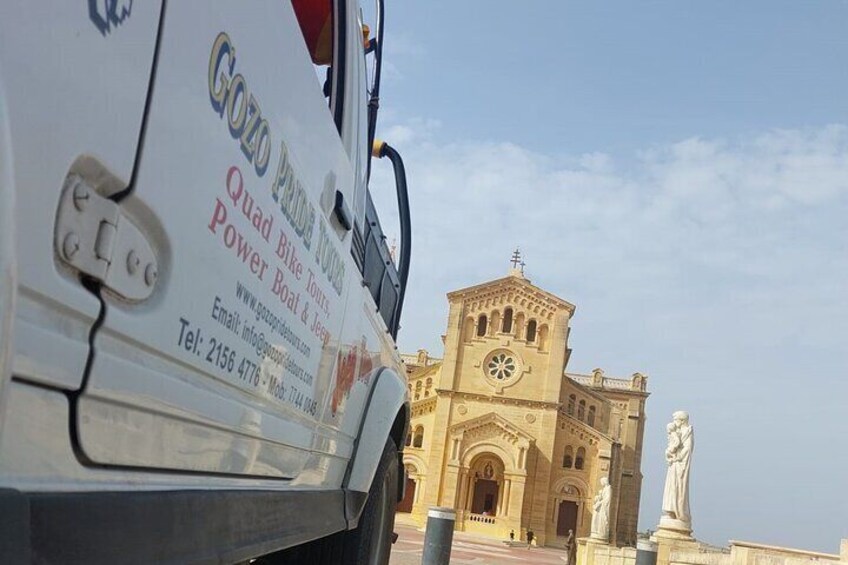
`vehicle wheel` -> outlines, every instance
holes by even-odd
[[[281,565],[298,564],[321,565],[387,565],[392,545],[399,476],[398,450],[390,437],[386,443],[360,519],[357,528],[339,533],[253,561],[255,565]]]
[[[342,562],[346,565],[387,565],[391,549],[397,501],[399,474],[397,449],[390,437],[386,444],[373,482],[369,491],[368,500],[362,514],[357,528],[344,533],[344,558]]]

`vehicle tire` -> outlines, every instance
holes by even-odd
[[[281,565],[298,564],[321,565],[387,565],[392,545],[399,476],[398,452],[393,440],[388,438],[368,494],[368,498],[356,529],[344,531],[271,555],[254,560],[254,565]]]
[[[363,511],[357,528],[344,532],[344,558],[341,562],[346,565],[387,565],[392,545],[400,470],[397,449],[393,440],[389,437],[384,448],[383,453],[370,489],[367,502]]]

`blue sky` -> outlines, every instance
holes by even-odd
[[[399,346],[406,351],[424,347],[439,354],[446,321],[446,291],[505,275],[511,250],[521,247],[532,282],[578,305],[572,324],[570,371],[585,372],[600,366],[610,375],[648,374],[650,390],[640,530],[657,526],[664,475],[664,426],[673,410],[688,409],[697,435],[692,482],[692,510],[696,537],[717,544],[739,539],[837,552],[840,537],[848,537],[848,504],[845,406],[848,388],[848,106],[848,1],[578,2],[433,1],[389,4],[380,136],[401,149],[409,171],[414,229],[414,257]],[[375,168],[375,196],[387,213],[393,206],[388,167]]]

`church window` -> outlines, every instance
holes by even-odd
[[[580,400],[578,405],[578,409],[577,416],[580,421],[584,421],[585,415],[586,401],[584,400]]]
[[[574,468],[580,470],[584,469],[585,459],[585,448],[579,447],[577,451],[574,464]]]
[[[563,458],[563,465],[562,463],[563,468],[572,468],[573,464],[573,448],[570,446],[566,446],[565,451]]]
[[[412,431],[409,431],[406,438],[405,445],[407,447],[411,445],[412,441]]]
[[[502,329],[503,333],[510,333],[512,330],[512,325],[513,311],[511,307],[507,307],[504,312],[503,322]]]
[[[532,343],[536,341],[537,322],[534,320],[530,320],[527,325],[526,340],[528,343]]]
[[[475,331],[474,324],[474,318],[470,317],[466,319],[464,329],[464,341],[469,342],[473,339]]]
[[[413,447],[421,448],[423,444],[423,438],[424,430],[423,426],[416,426],[413,442]]]
[[[548,325],[542,325],[539,329],[538,335],[539,343],[539,347],[540,351],[546,351],[548,346]]]
[[[488,320],[486,314],[481,314],[478,319],[477,328],[477,336],[482,337],[486,335],[487,327]]]
[[[595,424],[596,408],[593,404],[592,406],[589,406],[588,414],[587,418],[587,422],[589,425],[594,427]]]
[[[572,394],[570,394],[568,399],[567,410],[568,415],[572,416],[574,415],[576,400],[576,395]]]
[[[514,358],[510,355],[504,352],[499,352],[491,357],[486,366],[486,370],[489,377],[502,381],[510,378],[516,373],[517,364]]]

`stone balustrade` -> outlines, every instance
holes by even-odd
[[[480,514],[468,514],[466,519],[471,522],[475,522],[494,525],[497,520],[495,516],[492,516]]]

